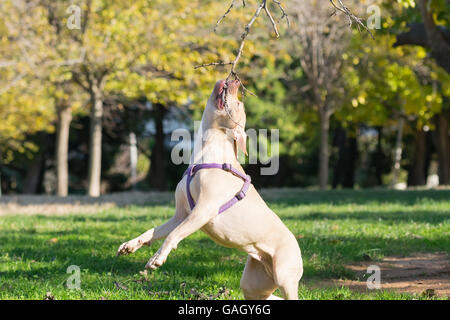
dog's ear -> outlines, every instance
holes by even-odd
[[[237,155],[238,149],[239,149],[245,153],[245,155],[248,155],[246,147],[246,142],[247,136],[244,130],[238,127],[233,130],[234,131],[234,135],[235,153],[237,159]]]

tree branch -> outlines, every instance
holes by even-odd
[[[290,25],[290,22],[288,16],[283,7],[281,4],[281,2],[277,0],[273,0],[273,2],[277,4],[279,8],[282,13],[282,15],[279,20],[278,22],[282,20],[284,18],[285,18],[289,29]]]
[[[275,32],[277,39],[279,36],[279,32],[278,32],[276,24],[267,6],[267,3],[264,4],[264,9],[270,21]]]
[[[429,8],[429,0],[419,0],[418,3],[426,33],[427,38],[427,42],[431,50],[432,57],[435,59],[439,66],[443,67],[450,74],[450,63],[448,58],[450,54],[450,44],[447,40],[434,21],[433,14]]]
[[[218,27],[221,22],[229,13],[233,7],[235,2],[235,0],[232,0],[232,1],[229,7],[225,13],[221,16],[217,22],[214,29],[214,32],[216,32]],[[245,7],[245,2],[243,4]]]
[[[357,26],[359,31],[361,31],[361,27],[367,31],[374,40],[374,37],[372,33],[368,28],[363,22],[363,20],[355,15],[343,4],[342,0],[337,0],[339,4],[335,4],[334,0],[330,0],[330,2],[334,8],[335,10],[333,14],[334,15],[339,11],[343,13],[347,16],[349,23],[350,28],[354,22]]]
[[[194,67],[195,69],[212,66],[224,66],[229,65],[231,66],[230,71],[226,79],[227,82],[231,77],[233,77],[240,82],[244,91],[248,92],[253,95],[255,95],[247,89],[246,89],[239,77],[236,71],[236,66],[240,59],[241,58],[247,37],[253,24],[260,14],[263,8],[270,21],[275,32],[277,39],[279,36],[277,25],[271,14],[267,5],[267,0],[262,0],[251,18],[245,27],[243,32],[240,38],[241,38],[237,53],[233,61],[224,62],[224,61],[215,62],[199,65]],[[226,12],[225,12],[217,22],[214,31],[216,31],[218,27],[221,22],[230,12],[234,6],[236,0],[232,0],[232,1]],[[279,0],[271,0],[279,7],[282,14],[281,19],[286,18],[289,27],[289,21],[286,13]],[[243,0],[243,6],[245,7],[246,3]]]

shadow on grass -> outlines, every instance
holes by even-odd
[[[340,212],[332,212],[332,207],[329,212],[320,212],[313,209],[308,213],[303,213],[296,214],[279,212],[283,210],[283,206],[273,208],[283,221],[300,221],[319,220],[323,219],[330,220],[342,220],[346,219],[365,220],[372,222],[381,220],[393,222],[424,222],[438,224],[450,220],[450,204],[448,210],[444,209],[432,209],[422,208],[412,211],[408,209],[404,211],[398,209],[387,211],[375,211],[372,206],[369,210],[362,211],[360,210],[355,211],[353,208],[345,209],[340,209]],[[102,222],[109,223],[125,223],[146,222],[142,225],[143,229],[152,227],[157,223],[163,223],[172,217],[172,213],[165,215],[149,210],[149,212],[145,212],[130,216],[124,215],[119,216],[106,213],[85,215],[87,214],[73,214],[60,216],[56,215],[54,216],[34,215],[36,219],[59,222],[72,222],[76,223],[81,222],[93,222],[98,223]]]
[[[298,215],[286,214],[280,215],[281,219],[286,221],[290,220],[297,221],[306,221],[310,220],[314,221],[327,220],[344,220],[348,219],[357,220],[365,220],[372,223],[377,221],[392,222],[424,222],[434,224],[438,224],[450,220],[450,212],[443,210],[433,210],[423,210],[411,212],[406,212],[398,210],[386,212],[372,211],[364,211],[342,212],[336,213],[312,212],[305,214]]]
[[[329,204],[334,205],[341,204],[368,204],[372,202],[399,204],[406,206],[409,205],[414,205],[425,200],[438,201],[450,201],[450,190],[408,190],[370,189],[353,190],[349,189],[320,191],[294,190],[289,189],[283,190],[268,190],[261,190],[264,199],[272,203],[280,203],[287,206],[294,205],[298,205]]]
[[[103,241],[100,246],[99,241],[83,240],[62,240],[56,244],[45,246],[38,248],[30,244],[30,237],[23,237],[16,240],[13,248],[7,251],[9,260],[5,261],[5,256],[0,257],[0,262],[14,264],[21,262],[24,266],[0,272],[0,279],[7,281],[22,278],[33,279],[37,278],[44,282],[57,277],[67,278],[69,275],[65,272],[70,265],[76,265],[90,274],[117,276],[128,278],[133,278],[143,271],[146,263],[158,248],[158,243],[150,248],[144,247],[132,255],[117,257],[116,252],[118,245],[116,241],[111,240]],[[242,271],[244,267],[243,260],[231,249],[219,247],[208,239],[199,239],[197,240],[185,240],[181,248],[176,251],[172,252],[164,266],[155,272],[172,274],[179,273],[183,277],[191,277],[199,279],[207,278],[216,273],[229,274]],[[10,242],[5,246],[13,246]],[[95,250],[99,251],[94,254]]]
[[[95,274],[110,274],[125,277],[133,277],[143,270],[146,263],[160,245],[161,241],[154,244],[151,248],[145,247],[132,255],[121,257],[115,257],[122,233],[114,234],[115,238],[104,236],[104,227],[89,226],[82,229],[76,228],[59,232],[38,232],[29,234],[6,230],[0,239],[3,247],[0,263],[25,263],[19,268],[8,268],[0,273],[0,279],[13,280],[21,277],[32,278],[38,276],[41,280],[50,279],[57,275],[67,277],[66,270],[69,265],[77,265],[81,268]],[[351,277],[342,265],[346,263],[361,260],[372,250],[376,250],[378,255],[405,254],[420,251],[444,251],[450,249],[450,239],[445,235],[437,236],[432,239],[401,236],[390,238],[371,236],[343,236],[331,235],[308,235],[298,241],[303,253],[305,277],[313,276],[328,277]],[[205,236],[197,237],[185,239],[179,246],[178,250],[172,252],[167,261],[160,271],[171,273],[179,273],[184,277],[205,278],[217,273],[241,275],[245,262],[245,254],[239,253],[235,250],[219,246]],[[53,237],[61,237],[55,244],[48,241]],[[79,239],[84,235],[97,235],[89,239]]]
[[[420,201],[426,199],[434,201],[445,201],[450,199],[450,190],[409,190],[371,189],[352,190],[352,189],[318,191],[313,191],[301,189],[261,189],[260,192],[264,199],[272,203],[284,203],[287,205],[304,204],[304,205],[329,203],[330,204],[362,204],[374,201],[385,203],[397,203],[403,205],[413,205]],[[75,196],[63,197],[39,195],[24,195],[4,196],[0,197],[0,205],[14,204],[31,206],[38,205],[91,205],[114,204],[118,207],[139,206],[149,207],[169,204],[174,207],[174,191],[168,191],[166,192],[126,192],[114,194],[103,195],[97,198],[93,198],[88,196]]]

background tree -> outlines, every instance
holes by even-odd
[[[5,168],[6,164],[25,172],[23,184],[9,171],[10,176],[16,185],[21,184],[24,193],[33,193],[39,186],[39,174],[43,164],[42,154],[45,147],[45,135],[40,134],[39,139],[30,139],[30,135],[42,132],[50,132],[54,131],[53,122],[54,116],[52,100],[49,96],[49,91],[35,75],[43,62],[42,56],[35,46],[36,42],[28,40],[42,36],[42,11],[36,8],[36,1],[2,1],[0,15],[0,114],[2,121],[0,127],[0,164],[2,168],[2,173],[8,172]],[[8,185],[8,181],[2,179],[3,186]],[[51,63],[47,60],[46,65]]]
[[[438,70],[434,71],[439,75],[439,79],[435,79],[438,89],[444,96],[442,112],[435,114],[433,121],[433,139],[438,155],[440,184],[450,184],[450,139],[449,135],[450,111],[450,107],[445,88],[449,82],[448,75],[450,71],[450,64],[448,58],[450,55],[450,33],[448,24],[450,20],[450,3],[447,1],[416,0],[418,1],[403,1],[399,2],[407,9],[396,12],[396,22],[393,26],[400,25],[401,32],[399,32],[394,47],[409,45],[420,46],[427,49],[438,66],[442,68],[445,72]],[[417,141],[424,141],[419,138]],[[393,6],[391,3],[387,6]]]
[[[442,95],[434,89],[432,77],[437,77],[431,66],[423,65],[422,60],[426,53],[422,48],[392,48],[392,44],[395,40],[394,35],[383,35],[379,34],[374,41],[365,42],[357,41],[351,45],[351,50],[342,57],[352,61],[345,69],[344,75],[346,90],[351,98],[350,103],[345,105],[337,114],[337,118],[346,126],[355,123],[368,125],[375,128],[392,128],[396,133],[396,140],[393,146],[392,157],[394,161],[392,165],[395,179],[395,171],[400,169],[400,163],[402,151],[403,133],[414,133],[426,126],[430,126],[434,115],[440,112],[442,104]],[[381,129],[377,133],[381,135]]]
[[[48,109],[51,110],[54,105],[56,117],[52,117],[51,122],[56,121],[56,139],[57,194],[61,196],[67,195],[68,189],[68,166],[67,162],[68,140],[68,132],[70,124],[72,104],[77,106],[77,102],[68,97],[70,85],[68,68],[80,62],[81,58],[74,55],[70,50],[73,43],[70,37],[65,37],[64,31],[66,27],[61,20],[57,19],[57,3],[41,0],[37,1],[4,1],[5,16],[3,21],[9,42],[9,55],[16,61],[7,65],[7,71],[18,74],[24,82],[33,82],[38,83],[47,88],[46,93],[48,97]],[[14,79],[8,83],[6,90],[17,85]],[[30,166],[37,169],[33,175],[39,175],[42,166]],[[42,152],[38,154],[37,163],[42,162]],[[27,184],[30,192],[35,189]],[[21,91],[16,93],[20,95]]]
[[[146,34],[139,41],[145,40],[146,47],[130,68],[129,74],[122,72],[116,72],[108,87],[111,92],[116,93],[121,92],[129,99],[138,99],[145,98],[150,105],[155,127],[154,141],[151,152],[150,170],[148,176],[148,182],[151,187],[162,190],[167,188],[166,154],[164,144],[165,133],[164,122],[169,107],[180,107],[188,110],[197,109],[203,109],[205,102],[211,91],[211,84],[221,77],[218,70],[212,69],[194,68],[205,61],[224,60],[230,59],[231,49],[235,43],[231,37],[223,37],[212,32],[218,14],[222,9],[222,4],[209,1],[160,1],[152,4],[152,10],[147,15],[148,22]]]
[[[440,182],[445,184],[448,174],[448,110],[449,78],[444,68],[440,68],[429,47],[394,46],[394,34],[411,31],[406,23],[423,21],[418,7],[403,7],[404,2],[382,2],[382,29],[377,31],[375,40],[348,28],[348,21],[363,28],[365,24],[338,0],[334,0],[321,7],[314,1],[286,2],[286,10],[276,1],[232,1],[225,3],[214,1],[138,1],[134,3],[87,0],[76,3],[80,9],[80,28],[67,28],[75,11],[68,12],[72,2],[40,0],[1,1],[0,22],[0,114],[6,119],[0,126],[0,143],[3,175],[2,184],[7,192],[42,192],[56,170],[57,194],[67,194],[69,182],[71,192],[79,193],[88,187],[92,195],[130,189],[128,146],[132,132],[137,135],[139,177],[147,181],[139,183],[138,188],[173,189],[183,169],[169,162],[168,124],[181,123],[188,126],[190,120],[199,118],[212,85],[217,79],[236,76],[257,96],[245,95],[249,128],[280,128],[280,172],[274,177],[257,177],[253,183],[260,186],[307,186],[316,184],[319,170],[321,186],[327,185],[329,176],[333,176],[333,187],[386,185],[392,182],[396,166],[399,182],[404,182],[408,170],[408,185],[425,184],[430,164],[437,158]],[[433,21],[445,38],[446,32],[446,12],[443,1],[429,1],[428,11],[433,13]],[[351,3],[351,9],[363,13],[367,8],[365,2]],[[260,135],[259,144],[263,149],[270,144],[270,140]],[[259,173],[260,163],[245,167],[249,172]],[[395,163],[395,149],[403,151]],[[91,167],[87,181],[85,172]]]
[[[291,1],[287,9],[293,17],[293,24],[289,31],[296,41],[292,43],[292,54],[299,60],[301,68],[305,75],[305,83],[298,85],[302,87],[300,91],[306,93],[318,115],[320,127],[319,173],[319,183],[321,190],[327,187],[329,171],[329,140],[330,118],[340,105],[340,98],[343,94],[341,81],[343,64],[342,55],[349,43],[350,32],[342,23],[338,16],[330,18],[330,8],[317,1],[307,0],[303,1]]]

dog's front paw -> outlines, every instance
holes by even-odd
[[[119,248],[117,252],[117,255],[126,255],[134,252],[140,248],[144,244],[138,239],[134,239],[132,240],[131,240],[122,244]]]
[[[166,256],[162,255],[160,250],[158,250],[154,255],[148,262],[145,267],[146,269],[150,269],[154,270],[161,266],[166,260]]]

